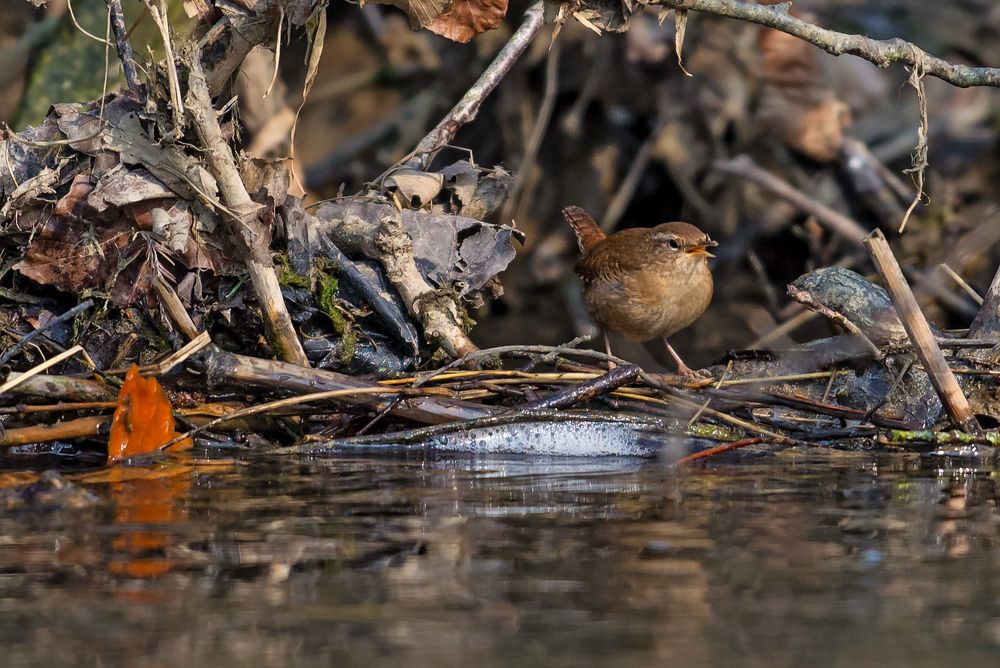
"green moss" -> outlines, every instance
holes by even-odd
[[[343,363],[348,363],[353,359],[356,349],[358,339],[357,334],[354,328],[350,327],[342,334],[341,345],[340,358]]]
[[[742,434],[729,428],[719,425],[709,424],[699,422],[689,426],[686,433],[690,436],[725,442],[731,442],[746,437]]]
[[[343,313],[336,304],[336,299],[339,289],[339,282],[337,278],[326,274],[322,274],[317,283],[317,298],[320,308],[330,319],[336,332],[343,335],[346,329],[346,321]]]
[[[334,329],[341,337],[341,343],[340,358],[343,363],[348,363],[352,360],[355,353],[358,339],[357,333],[350,320],[338,306],[336,300],[339,289],[339,280],[335,277],[321,272],[317,282],[317,300],[320,308],[330,319]]]
[[[289,263],[287,256],[282,253],[276,253],[273,259],[279,283],[283,286],[308,289],[312,286],[309,277],[296,273]]]

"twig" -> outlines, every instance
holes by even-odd
[[[856,336],[872,351],[875,358],[878,362],[884,358],[884,354],[858,326],[843,315],[835,311],[819,301],[810,292],[798,288],[793,285],[789,285],[787,290],[790,297],[810,309],[837,323]]]
[[[924,62],[919,56],[915,56],[915,62],[911,69],[908,83],[915,89],[917,97],[920,121],[918,127],[918,141],[912,157],[911,167],[903,171],[914,175],[914,180],[917,190],[904,214],[898,229],[898,234],[903,232],[910,217],[923,198],[924,194],[925,173],[928,165],[929,146],[928,145],[929,123],[926,92],[923,80],[924,76]]]
[[[628,170],[619,185],[601,218],[600,226],[605,233],[611,233],[615,228],[633,199],[636,191],[652,157],[653,152],[663,126],[663,122],[659,122],[637,151]]]
[[[20,428],[8,429],[0,431],[0,447],[10,447],[30,444],[99,436],[106,432],[112,421],[112,416],[94,416],[71,420],[50,425],[38,425]]]
[[[554,43],[548,54],[546,62],[544,91],[535,122],[525,148],[524,155],[499,219],[503,221],[508,220],[513,212],[516,216],[519,211],[518,205],[529,174],[534,168],[538,153],[550,122],[558,92],[559,68],[561,43]]]
[[[367,394],[374,394],[398,396],[403,390],[373,387],[359,387],[306,394],[265,403],[233,411],[210,421],[174,438],[158,448],[158,450],[165,450],[196,435],[228,421],[259,414],[295,405],[337,398]]]
[[[116,49],[122,65],[122,69],[127,87],[137,99],[141,99],[141,90],[132,48],[127,38],[123,12],[120,0],[106,0],[106,4],[110,13],[112,30],[114,35]]]
[[[350,390],[361,388],[392,389],[343,374],[315,369],[305,369],[286,363],[243,356],[212,349],[206,356],[206,377],[209,385],[222,384],[244,388],[249,386],[302,394],[319,391]],[[426,396],[409,396],[396,403],[391,412],[395,416],[419,422],[433,424],[480,417],[501,412],[496,407],[460,401],[448,397]],[[349,393],[340,398],[345,404],[380,411],[385,408],[385,402],[377,394]]]
[[[188,58],[189,72],[187,110],[200,140],[205,149],[206,163],[218,182],[220,194],[227,208],[236,215],[223,216],[229,223],[233,239],[242,245],[252,284],[271,336],[271,344],[278,356],[300,366],[310,366],[285,305],[270,253],[270,234],[258,217],[260,206],[253,202],[239,174],[233,153],[223,136],[200,61],[197,56]]]
[[[176,292],[161,276],[157,275],[153,280],[153,284],[165,312],[176,327],[190,340],[196,338],[199,332]]]
[[[901,63],[913,66],[921,65],[926,75],[934,76],[959,87],[982,86],[1000,87],[1000,68],[974,67],[951,63],[931,55],[909,42],[898,38],[875,40],[862,36],[842,33],[822,28],[789,14],[790,1],[774,5],[760,5],[738,0],[657,0],[656,4],[671,8],[679,8],[698,11],[738,19],[772,28],[800,38],[836,56],[847,54],[858,56],[880,67],[887,67],[893,63]]]
[[[742,155],[730,160],[718,160],[713,163],[713,167],[719,171],[743,177],[754,182],[815,217],[819,223],[854,244],[861,246],[868,232],[863,227],[851,218],[815,200],[766,170],[756,165],[749,156]]]
[[[946,263],[942,263],[937,265],[968,294],[980,307],[983,305],[984,301],[983,297]]]
[[[438,150],[451,142],[460,127],[470,122],[475,118],[482,103],[509,71],[530,43],[543,22],[542,2],[537,2],[526,11],[524,21],[480,77],[451,110],[418,144],[410,155],[404,162],[407,167],[423,170],[427,168]]]
[[[0,415],[21,415],[39,413],[80,411],[85,410],[104,410],[113,409],[117,406],[117,402],[113,401],[89,401],[87,402],[62,402],[54,404],[38,405],[26,405],[20,404],[16,406],[6,407],[0,408]]]
[[[981,434],[981,429],[957,380],[947,363],[920,309],[884,236],[880,230],[875,230],[864,242],[871,254],[877,270],[892,300],[898,315],[941,401],[953,422],[970,434]]]
[[[170,28],[167,16],[167,8],[165,0],[159,0],[158,5],[154,5],[154,0],[143,0],[159,32],[164,43],[166,56],[163,62],[167,72],[169,92],[173,114],[174,126],[173,131],[179,136],[183,133],[185,112],[180,84],[170,32]]]
[[[23,337],[0,357],[0,366],[6,363],[12,358],[28,343],[41,334],[49,330],[56,325],[71,319],[83,311],[93,306],[93,300],[87,299],[76,306],[61,314],[48,320],[47,322]]]
[[[565,389],[515,408],[512,412],[520,412],[561,409],[589,401],[600,395],[608,393],[633,381],[639,376],[641,369],[634,365],[620,365],[608,373],[588,381],[582,382]]]
[[[762,443],[764,439],[757,437],[740,440],[706,449],[701,451],[684,456],[675,462],[673,466],[678,466],[702,459],[708,458],[722,453],[756,444]]]
[[[626,360],[595,351],[575,348],[578,344],[587,341],[590,337],[578,337],[563,346],[531,345],[513,345],[473,351],[436,370],[427,373],[413,383],[413,387],[417,387],[446,372],[458,367],[481,360],[499,357],[503,355],[538,356],[554,360],[558,355],[572,355],[612,361],[620,365],[629,365]]]
[[[83,351],[82,346],[76,345],[71,348],[37,365],[28,371],[24,373],[12,378],[0,386],[0,396],[51,367]]]

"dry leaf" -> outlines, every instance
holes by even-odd
[[[385,4],[397,7],[405,12],[409,16],[412,28],[417,29],[425,28],[435,19],[447,11],[450,6],[449,0],[372,0],[378,4]]]
[[[134,363],[129,370],[118,397],[118,405],[114,414],[108,445],[108,462],[119,461],[135,455],[152,452],[177,436],[172,406],[163,389],[155,378],[143,378]]]
[[[323,50],[327,29],[327,16],[325,6],[321,6],[318,11],[317,24],[311,40],[307,62],[307,72],[303,87],[302,100],[295,114],[290,131],[291,159],[295,162],[295,137],[298,120],[316,78]],[[304,191],[304,186],[298,179],[296,174],[293,170],[292,175],[295,179],[298,189]]]
[[[497,28],[501,23],[506,14],[508,6],[508,0],[454,0],[450,7],[427,24],[426,28],[432,32],[457,42],[466,43],[478,34]]]
[[[399,169],[385,180],[385,187],[390,188],[396,188],[404,203],[408,208],[419,209],[430,203],[440,192],[443,186],[444,178],[442,174],[409,169]]]

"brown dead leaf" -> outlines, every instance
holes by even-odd
[[[426,28],[432,32],[457,42],[466,43],[478,34],[497,28],[501,23],[506,14],[508,6],[508,0],[454,0],[450,7],[427,24]]]
[[[88,222],[52,216],[40,227],[23,258],[14,268],[23,275],[43,285],[50,285],[65,292],[76,292],[84,288],[108,289],[120,267],[125,265],[132,234],[131,226],[123,219],[95,230]]]
[[[425,28],[435,19],[447,11],[451,4],[450,0],[373,0],[378,4],[387,4],[398,8],[405,12],[410,19],[412,28],[417,29]]]

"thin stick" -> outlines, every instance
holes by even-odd
[[[501,221],[510,219],[512,211],[515,215],[519,212],[518,204],[529,173],[533,170],[541,145],[551,120],[558,91],[558,78],[561,44],[558,42],[553,44],[547,56],[543,97],[537,115],[536,120],[525,148],[524,155],[502,212],[499,217]]]
[[[231,235],[237,243],[242,245],[255,294],[263,312],[276,354],[287,361],[305,367],[310,366],[286,307],[269,250],[270,234],[257,215],[260,207],[252,201],[239,174],[233,153],[222,134],[199,58],[194,56],[187,58],[189,68],[187,110],[201,142],[204,146],[207,165],[218,182],[220,193],[227,209],[236,214],[223,217],[229,223]]]
[[[305,403],[361,394],[381,394],[397,396],[402,391],[372,387],[355,388],[313,393],[282,399],[237,410],[210,421],[174,438],[157,449],[164,450],[199,433],[203,432],[225,422],[278,409]]]
[[[117,406],[117,402],[113,401],[90,401],[88,402],[68,402],[45,405],[20,405],[0,408],[0,414],[5,415],[16,414],[14,415],[54,412],[65,412],[87,410],[103,410],[112,409]]]
[[[941,401],[953,422],[967,432],[980,435],[981,429],[957,380],[947,363],[908,285],[887,241],[880,230],[876,230],[864,242],[871,254],[877,270],[892,300],[898,315]]]
[[[177,328],[191,341],[200,335],[198,330],[177,294],[174,290],[160,275],[154,277],[153,284],[166,313]]]
[[[942,263],[937,265],[968,294],[979,306],[983,305],[984,301],[983,297],[946,263]]]
[[[796,206],[803,211],[814,216],[819,223],[851,243],[861,246],[867,234],[866,230],[858,223],[851,218],[815,200],[773,174],[755,164],[749,156],[742,155],[730,160],[717,160],[712,164],[716,170],[746,178],[769,190],[776,195]]]
[[[437,152],[452,141],[459,128],[470,122],[475,118],[482,103],[512,68],[531,41],[543,22],[542,2],[537,2],[526,11],[524,21],[476,82],[444,118],[418,144],[405,162],[407,167],[423,170],[427,169]]]
[[[168,79],[170,97],[174,120],[174,127],[173,132],[180,136],[183,132],[185,111],[183,101],[170,32],[170,28],[167,16],[167,9],[165,0],[159,0],[159,6],[153,4],[153,0],[143,0],[159,32],[164,43],[166,57],[164,61]]]
[[[58,316],[52,318],[44,324],[26,335],[22,338],[0,357],[0,366],[6,363],[12,358],[28,343],[41,334],[49,330],[56,325],[71,319],[83,311],[93,306],[93,301],[88,299]]]
[[[141,90],[132,48],[127,38],[123,12],[120,0],[106,0],[106,4],[110,13],[112,29],[114,35],[116,49],[122,65],[122,69],[127,87],[136,98],[141,98]]]
[[[787,290],[790,297],[810,309],[837,323],[852,334],[858,337],[872,352],[876,360],[880,361],[884,358],[884,354],[859,327],[843,315],[835,311],[818,300],[809,292],[789,285]]]
[[[789,333],[818,316],[817,312],[802,308],[802,310],[782,322],[750,343],[747,348],[752,350],[765,347],[774,341]]]
[[[10,447],[30,444],[99,436],[106,432],[112,421],[112,417],[107,415],[81,418],[58,423],[51,425],[37,425],[28,427],[0,430],[0,447]]]
[[[83,351],[82,346],[76,345],[71,348],[37,365],[28,371],[13,378],[0,386],[0,396],[18,386],[32,377],[41,373],[51,367]]]
[[[560,409],[593,400],[597,396],[608,393],[625,385],[636,379],[640,372],[640,368],[634,365],[621,365],[609,372],[594,379],[573,385],[573,386],[515,408],[512,412],[522,412]]]
[[[439,375],[450,370],[479,360],[497,357],[503,355],[540,356],[543,360],[554,360],[559,355],[571,355],[594,358],[599,360],[610,361],[620,365],[629,364],[626,360],[595,351],[572,347],[586,341],[590,337],[578,337],[563,346],[531,345],[513,345],[473,351],[436,370],[429,372],[413,383],[413,387],[418,387]]]
[[[674,467],[690,463],[698,460],[707,458],[733,450],[757,444],[762,443],[763,439],[756,437],[739,440],[710,448],[682,457],[674,463]]]
[[[913,66],[921,65],[926,75],[931,75],[959,87],[982,86],[1000,87],[1000,69],[953,64],[927,53],[911,43],[898,38],[875,40],[863,36],[842,33],[822,28],[791,15],[788,10],[792,3],[788,2],[772,5],[760,5],[738,0],[657,0],[656,4],[666,7],[698,11],[738,19],[772,28],[800,38],[836,56],[847,54],[858,56],[880,67],[887,67],[893,63],[901,63]]]
[[[710,397],[704,401],[699,409],[690,419],[687,423],[687,429],[690,429],[697,421],[703,413],[705,409],[709,407],[712,398]],[[733,368],[733,360],[729,360],[723,373],[720,378],[719,382],[715,384],[715,389],[719,390]]]

